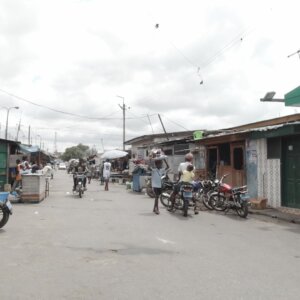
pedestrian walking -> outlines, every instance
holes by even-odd
[[[163,163],[162,160],[155,160],[154,163],[155,163],[155,167],[152,169],[151,174],[151,179],[153,191],[155,195],[153,212],[156,214],[159,214],[158,200],[162,192],[162,175],[163,177],[166,173],[166,170],[162,167]]]
[[[111,172],[111,162],[110,164],[109,159],[106,159],[105,163],[103,165],[103,176],[105,183],[105,191],[108,191],[109,190],[108,185]]]
[[[23,166],[20,160],[18,158],[16,161],[16,176],[12,186],[11,192],[15,191],[17,188],[21,188],[22,186],[22,172]]]

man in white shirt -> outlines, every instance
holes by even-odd
[[[178,177],[179,175],[178,183],[175,185],[174,186],[173,191],[170,197],[171,203],[171,207],[167,210],[172,211],[174,208],[174,204],[176,195],[179,193],[181,184],[181,177],[184,171],[186,171],[188,165],[192,164],[193,158],[193,154],[191,153],[187,153],[185,156],[185,162],[180,163],[178,169]]]
[[[108,184],[111,171],[111,162],[110,164],[109,159],[106,159],[105,163],[103,165],[103,176],[105,183],[105,191],[108,191]]]

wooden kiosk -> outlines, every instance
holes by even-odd
[[[45,175],[36,173],[38,174],[23,174],[22,177],[22,190],[21,201],[25,203],[40,202],[45,199],[46,193],[46,180]]]

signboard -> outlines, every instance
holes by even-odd
[[[203,138],[203,131],[195,131],[193,134],[193,139],[195,140],[199,140]]]

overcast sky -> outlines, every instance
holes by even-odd
[[[295,1],[227,1],[121,0],[0,0],[0,118],[1,124],[0,138],[4,138],[7,110],[1,107],[20,106],[18,110],[10,108],[8,132],[11,139],[16,139],[18,125],[20,122],[19,140],[23,143],[28,143],[28,133],[30,125],[32,144],[40,144],[48,151],[54,151],[56,135],[56,147],[58,151],[82,143],[101,151],[113,148],[122,148],[123,134],[123,112],[119,105],[126,104],[126,140],[143,135],[164,132],[157,115],[160,115],[167,132],[188,130],[225,128],[299,112],[295,108],[285,107],[283,103],[263,103],[258,100],[269,91],[276,91],[276,98],[283,98],[285,94],[299,85],[300,71],[299,54],[287,57],[300,49],[299,19],[299,4]]]

